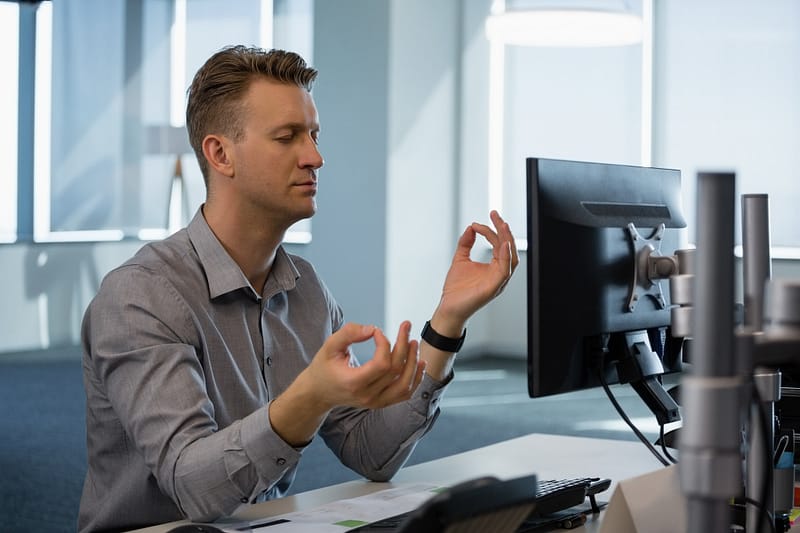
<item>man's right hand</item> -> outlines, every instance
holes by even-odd
[[[394,348],[378,327],[348,323],[327,339],[310,364],[284,392],[270,404],[269,410],[271,426],[285,441],[293,445],[303,445],[311,440],[329,411],[336,406],[348,406],[374,409],[383,407],[409,399],[421,381],[426,364],[419,360],[419,346],[417,341],[409,339],[411,324],[406,321],[401,324]],[[363,365],[356,367],[350,349],[353,344],[368,341],[371,337],[375,345],[373,357]]]
[[[383,407],[409,399],[422,378],[424,367],[418,360],[418,341],[409,339],[410,323],[406,321],[401,325],[393,348],[381,330],[374,326],[366,326],[348,323],[328,338],[306,371],[314,383],[322,402],[330,408],[341,406],[376,408]],[[353,344],[370,340],[374,340],[375,348],[372,358],[361,366],[354,366],[350,349]]]

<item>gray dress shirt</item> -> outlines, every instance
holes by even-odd
[[[328,336],[344,323],[341,309],[308,262],[280,248],[262,294],[257,293],[211,231],[199,210],[188,227],[163,241],[145,245],[133,258],[107,275],[85,314],[82,331],[88,458],[88,468],[81,501],[78,526],[80,532],[134,528],[181,519],[208,521],[232,513],[242,504],[283,496],[290,486],[303,450],[288,445],[271,429],[267,404],[282,392],[308,364]],[[445,385],[426,376],[411,400],[380,410],[337,408],[331,412],[318,433],[345,465],[371,480],[387,480],[397,472],[438,415],[438,401]]]

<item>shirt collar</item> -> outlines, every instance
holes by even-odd
[[[262,297],[252,287],[237,263],[233,260],[216,237],[203,216],[201,206],[187,227],[188,235],[206,275],[210,295],[212,299],[224,294],[238,290],[244,289],[258,300]],[[283,248],[279,245],[272,268],[265,284],[263,297],[268,298],[279,292],[293,289],[296,285],[296,281],[300,276],[299,271],[289,255]]]

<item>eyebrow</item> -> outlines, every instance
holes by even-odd
[[[270,129],[268,133],[275,134],[283,130],[290,130],[294,132],[298,131],[302,131],[309,130],[313,133],[318,133],[320,130],[320,125],[317,123],[312,124],[310,128],[306,123],[294,122],[288,122],[290,123],[285,123]]]

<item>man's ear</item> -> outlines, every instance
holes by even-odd
[[[228,177],[233,177],[235,169],[231,142],[227,137],[220,135],[209,134],[202,140],[202,149],[209,166],[219,173]]]

